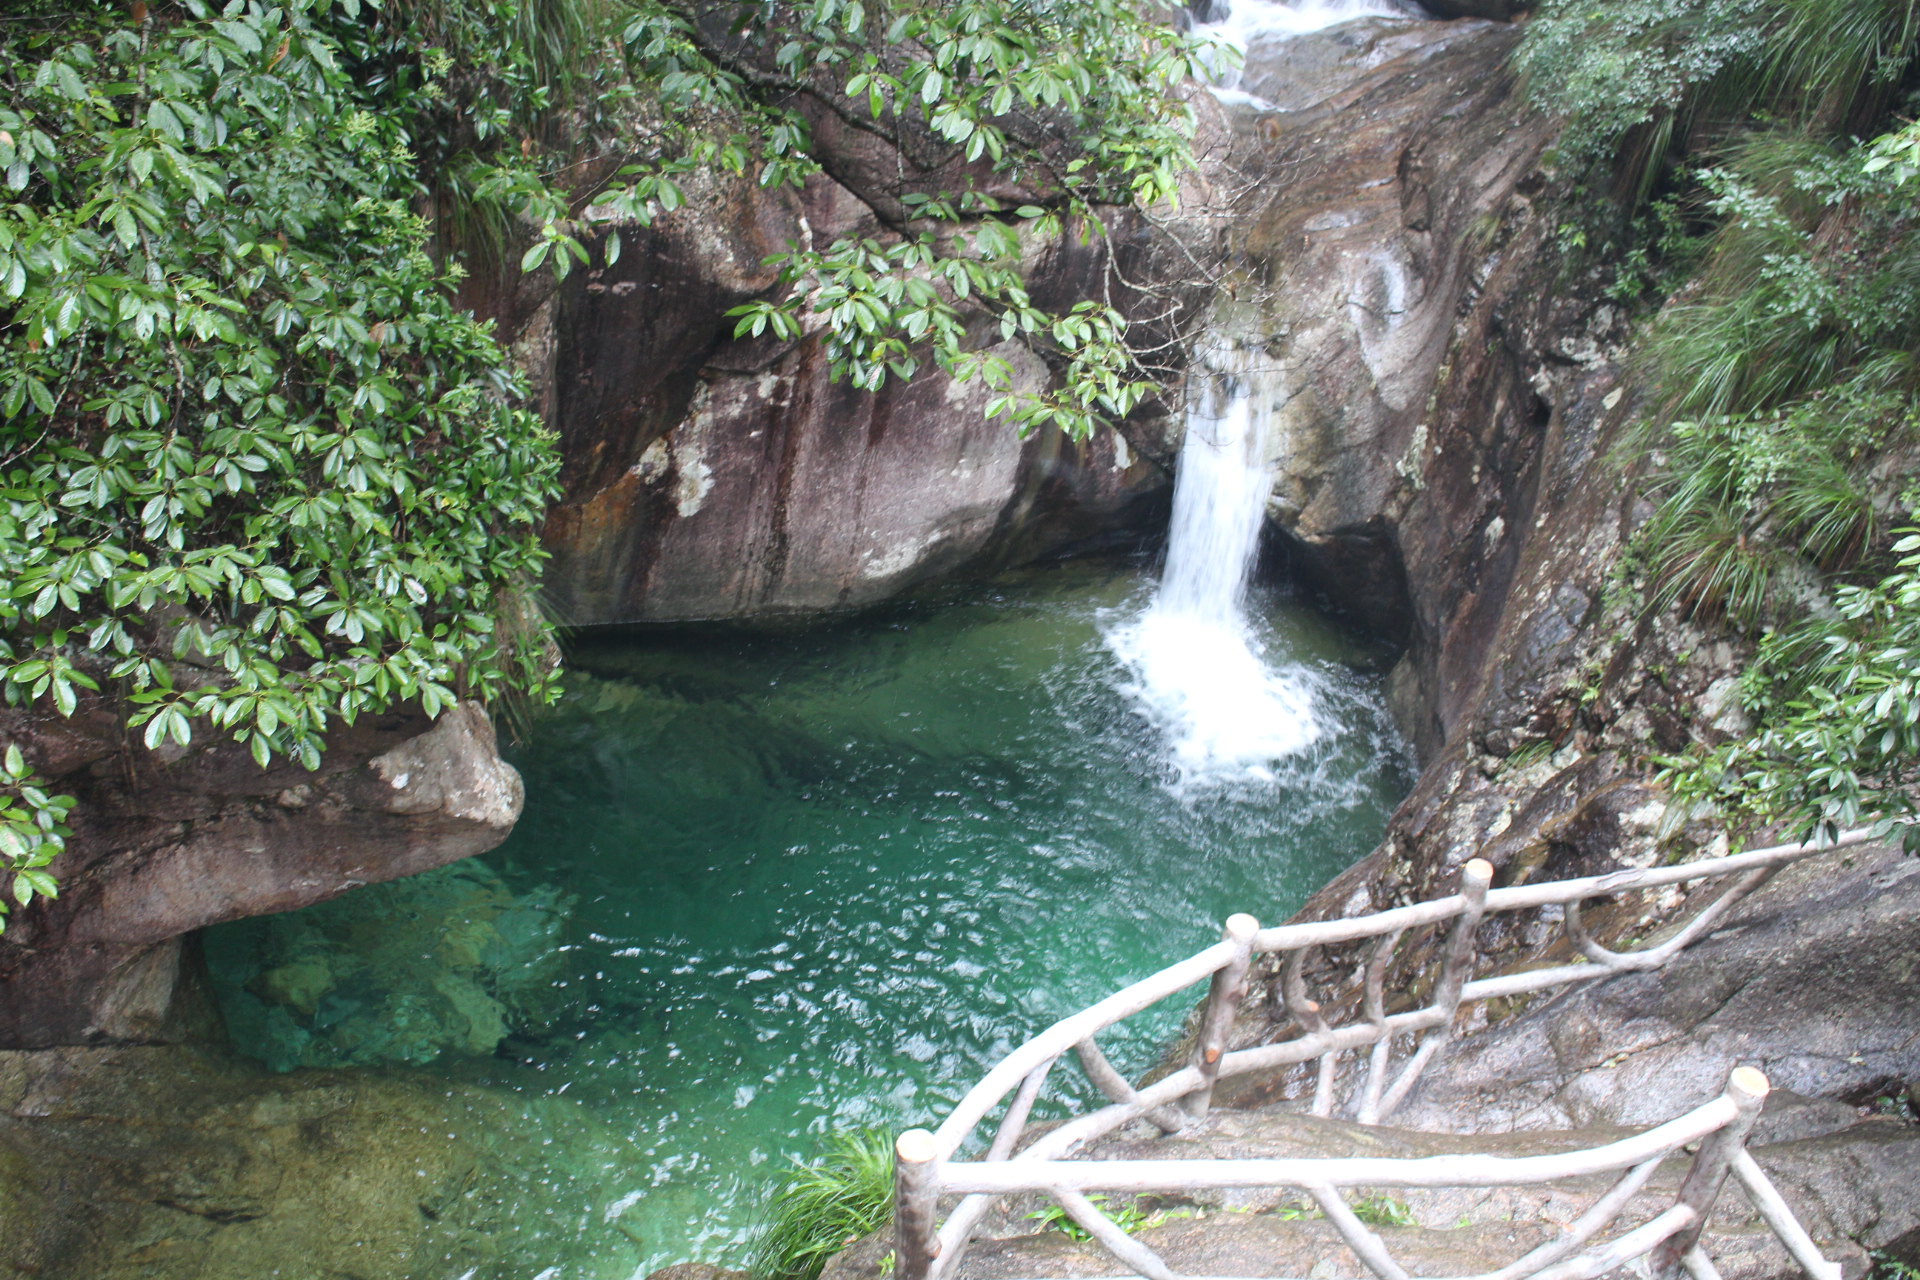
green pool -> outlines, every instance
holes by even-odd
[[[283,1067],[340,1063],[430,1072],[513,1091],[552,1136],[553,1165],[535,1180],[550,1203],[529,1206],[513,1277],[632,1277],[683,1259],[737,1263],[770,1175],[834,1128],[933,1121],[996,1057],[1048,1022],[1216,939],[1221,919],[1238,909],[1275,921],[1374,843],[1410,774],[1386,719],[1370,655],[1299,604],[1256,599],[1252,623],[1267,662],[1310,693],[1318,736],[1298,753],[1235,779],[1183,786],[1109,639],[1140,611],[1151,585],[1137,565],[1083,562],[1020,573],[965,593],[802,632],[585,636],[575,646],[569,695],[512,754],[528,785],[526,817],[496,854],[417,886],[371,889],[308,913],[231,927],[208,943],[238,1045]],[[380,959],[349,919],[383,910],[458,941]],[[1172,1008],[1109,1047],[1123,1067],[1145,1066],[1174,1026]],[[298,963],[322,966],[297,1001]]]

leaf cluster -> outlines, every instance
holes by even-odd
[[[957,151],[969,166],[962,189],[914,191],[901,197],[908,214],[892,245],[847,238],[823,248],[796,248],[778,258],[789,292],[738,308],[738,334],[794,337],[812,327],[825,331],[835,374],[871,390],[917,372],[922,351],[957,380],[982,379],[995,393],[985,411],[1009,420],[1023,433],[1052,425],[1077,438],[1132,411],[1157,385],[1131,344],[1131,322],[1110,296],[1051,310],[1035,305],[1023,269],[1036,246],[1072,235],[1087,243],[1107,238],[1105,215],[1112,207],[1176,203],[1182,173],[1192,166],[1193,113],[1175,89],[1208,73],[1209,48],[1134,4],[1104,0],[1074,7],[970,0],[961,4],[894,3],[880,38],[862,38],[862,7],[822,3],[777,59],[809,91],[865,114],[864,127],[898,130],[914,122]],[[1041,390],[1016,387],[1010,362],[983,349],[993,341],[1019,343],[1041,354],[1058,375],[1056,384]],[[982,188],[990,174],[993,184],[1032,192],[1028,202],[1012,204]],[[849,16],[836,30],[828,14]]]
[[[0,681],[8,701],[72,712],[86,689],[124,695],[148,746],[185,745],[208,727],[245,744],[262,764],[284,754],[314,765],[330,723],[412,702],[433,715],[456,699],[546,687],[543,637],[522,602],[542,558],[534,526],[556,489],[553,441],[517,402],[523,391],[488,329],[450,302],[451,273],[429,255],[414,163],[400,122],[377,112],[347,71],[326,20],[355,13],[354,0],[235,1],[222,9],[191,0],[138,22],[101,5],[14,35],[0,50],[0,602]]]
[[[1909,849],[1920,845],[1920,797],[1915,796],[1920,777],[1920,530],[1907,529],[1893,547],[1899,561],[1892,572],[1872,583],[1839,588],[1834,616],[1810,626],[1774,632],[1762,642],[1760,657],[1744,676],[1744,700],[1760,721],[1759,730],[1708,755],[1665,762],[1679,800],[1747,813],[1763,821],[1788,821],[1815,838],[1830,840],[1861,825],[1876,825],[1884,836],[1900,831]]]
[[[27,907],[37,896],[58,897],[58,883],[46,868],[63,850],[71,832],[65,821],[75,803],[75,797],[49,794],[26,761],[18,744],[9,744],[0,756],[0,872],[10,877],[9,891],[15,903]],[[0,930],[12,905],[0,899]]]
[[[1644,429],[1643,446],[1658,457],[1650,473],[1661,508],[1640,537],[1654,575],[1653,603],[1726,614],[1748,628],[1781,623],[1804,609],[1783,583],[1854,570],[1879,547],[1891,497],[1880,459],[1914,440],[1920,413],[1920,220],[1884,178],[1864,172],[1855,150],[1764,135],[1704,178],[1723,223],[1702,278],[1655,321],[1643,342],[1643,356],[1662,393],[1661,412]]]
[[[1077,437],[1129,412],[1154,388],[1126,315],[1111,297],[1043,308],[1027,288],[1026,269],[1039,245],[1074,235],[1086,243],[1106,238],[1104,215],[1116,206],[1167,206],[1192,162],[1193,113],[1179,87],[1204,70],[1209,47],[1132,0],[1061,6],[1021,0],[814,0],[785,6],[696,4],[670,0],[534,5],[532,0],[441,0],[382,18],[359,51],[374,83],[416,86],[434,100],[419,141],[425,172],[481,243],[526,240],[518,265],[564,276],[591,260],[596,242],[610,261],[621,254],[620,228],[687,211],[689,176],[708,171],[750,175],[765,188],[801,186],[822,170],[816,120],[876,137],[904,154],[940,154],[921,183],[908,178],[880,212],[884,232],[792,247],[770,260],[781,269],[781,292],[736,309],[737,334],[790,340],[817,331],[827,342],[833,375],[873,391],[933,363],[959,380],[982,379],[995,393],[987,410],[1026,431],[1051,424]],[[983,348],[1012,341],[1040,354],[1058,374],[1047,389],[1016,386],[1010,363]],[[586,69],[556,77],[547,65]]]
[[[1895,101],[1913,60],[1920,23],[1920,5],[1911,0],[1629,0],[1599,6],[1579,0],[1546,0],[1529,23],[1515,61],[1535,102],[1566,121],[1557,149],[1568,179],[1639,203],[1654,191],[1674,156],[1711,147],[1762,118],[1818,132],[1867,128]]]

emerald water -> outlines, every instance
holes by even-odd
[[[1052,1020],[1215,940],[1223,917],[1241,909],[1274,921],[1374,843],[1408,777],[1363,653],[1310,611],[1283,599],[1255,599],[1251,634],[1269,663],[1312,692],[1320,731],[1305,748],[1254,773],[1186,784],[1107,638],[1140,613],[1152,584],[1131,564],[1081,563],[1019,573],[964,595],[789,634],[685,633],[581,640],[568,695],[511,755],[527,780],[527,812],[509,842],[484,860],[291,915],[217,930],[208,947],[238,1045],[283,1067],[340,1064],[430,1072],[513,1091],[553,1151],[503,1277],[630,1277],[682,1259],[736,1262],[772,1174],[838,1127],[933,1122],[997,1057]],[[1111,1046],[1123,1068],[1148,1066],[1185,1009],[1175,1001]],[[403,935],[389,957],[368,912]]]
[[[1408,778],[1365,652],[1299,604],[1247,588],[1273,477],[1272,414],[1285,389],[1256,351],[1223,344],[1196,376],[1162,582],[1130,563],[1082,562],[1025,571],[963,593],[801,631],[591,635],[576,641],[571,692],[513,755],[528,785],[525,816],[493,855],[272,920],[241,922],[208,935],[208,957],[236,1045],[275,1066],[422,1072],[515,1098],[521,1120],[500,1138],[517,1228],[490,1276],[624,1280],[682,1260],[740,1264],[773,1179],[839,1129],[934,1124],[997,1059],[1050,1022],[1209,944],[1233,911],[1276,921],[1373,844]],[[1102,1037],[1115,1063],[1136,1074],[1165,1052],[1197,989]]]

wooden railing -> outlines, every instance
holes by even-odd
[[[1527,995],[1612,974],[1659,968],[1715,926],[1731,907],[1792,861],[1866,842],[1869,832],[1852,832],[1827,845],[1788,845],[1685,864],[1492,890],[1493,867],[1478,858],[1466,864],[1458,894],[1355,918],[1260,928],[1250,915],[1231,916],[1220,942],[1050,1026],[1007,1056],[964,1096],[936,1131],[909,1130],[897,1142],[896,1228],[898,1280],[950,1280],[973,1233],[999,1195],[1042,1191],[1118,1259],[1149,1280],[1175,1280],[1165,1263],[1120,1228],[1084,1194],[1095,1189],[1177,1192],[1205,1188],[1288,1185],[1306,1189],[1363,1263],[1381,1280],[1409,1280],[1337,1192],[1340,1187],[1514,1185],[1623,1169],[1627,1174],[1555,1243],[1478,1280],[1581,1280],[1659,1248],[1662,1271],[1685,1268],[1699,1280],[1715,1280],[1711,1262],[1696,1247],[1700,1227],[1729,1170],[1794,1257],[1818,1280],[1839,1280],[1743,1145],[1767,1089],[1763,1075],[1736,1071],[1723,1096],[1665,1125],[1610,1146],[1549,1157],[1448,1156],[1418,1159],[1115,1161],[1066,1159],[1086,1143],[1142,1118],[1171,1133],[1205,1118],[1219,1080],[1318,1060],[1312,1113],[1326,1117],[1342,1109],[1364,1124],[1380,1123],[1398,1107],[1450,1039],[1458,1010],[1468,1003]],[[1160,1079],[1135,1087],[1110,1063],[1097,1043],[1099,1032],[1208,979],[1211,984],[1188,1063]],[[1581,908],[1592,899],[1703,880],[1731,880],[1724,891],[1664,942],[1638,951],[1613,951],[1593,940]],[[1477,927],[1490,913],[1553,910],[1582,962],[1474,979]],[[1300,1034],[1285,1041],[1228,1052],[1228,1038],[1256,955],[1281,954],[1281,995]],[[1676,1205],[1597,1251],[1579,1251],[1618,1216],[1663,1156],[1706,1138]],[[1028,1120],[1055,1064],[1071,1050],[1108,1105],[1070,1118],[1021,1149]],[[1384,984],[1400,943],[1412,930],[1448,925],[1429,948],[1430,998],[1423,1007],[1389,1013]],[[1309,955],[1322,947],[1369,943],[1344,992],[1357,1016],[1336,1026],[1306,988]],[[983,1155],[959,1159],[984,1119],[1005,1101],[1006,1110]],[[1341,1057],[1365,1049],[1365,1068],[1341,1094]],[[936,1224],[943,1195],[963,1196],[943,1224]],[[1396,1064],[1397,1040],[1412,1040]]]

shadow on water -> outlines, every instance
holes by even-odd
[[[1277,920],[1374,842],[1409,776],[1365,655],[1320,618],[1284,600],[1255,600],[1252,622],[1267,655],[1313,678],[1326,731],[1259,779],[1182,792],[1165,743],[1124,692],[1130,678],[1103,638],[1140,612],[1150,582],[1133,566],[1079,562],[1011,575],[963,596],[797,633],[592,637],[577,645],[568,696],[512,755],[528,783],[526,816],[497,853],[416,884],[366,890],[314,911],[236,927],[208,944],[237,1044],[282,1066],[392,1063],[515,1092],[533,1123],[552,1126],[551,1206],[529,1208],[515,1276],[626,1277],[684,1259],[736,1261],[769,1174],[834,1128],[933,1120],[996,1058],[1048,1022],[1209,943],[1233,910]],[[1181,1009],[1168,1006],[1109,1046],[1122,1067],[1143,1068],[1176,1029]],[[409,939],[389,955],[359,917],[371,911]],[[406,1036],[369,1030],[396,1017],[413,1028]]]

